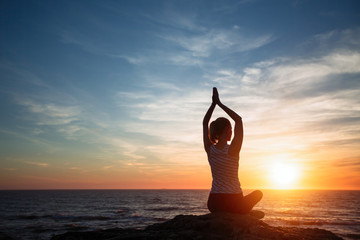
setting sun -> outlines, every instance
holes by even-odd
[[[291,163],[280,162],[273,164],[270,170],[269,174],[273,184],[274,184],[274,188],[281,189],[285,189],[294,188],[295,184],[299,177],[299,174],[300,170],[298,166]]]

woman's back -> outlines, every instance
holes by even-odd
[[[210,148],[210,152],[208,156],[208,160],[211,167],[212,178],[213,178],[212,184],[211,193],[229,193],[233,194],[242,192],[238,176],[239,161],[239,157],[230,156],[228,153],[229,145],[225,145],[223,149],[219,150],[214,144]]]

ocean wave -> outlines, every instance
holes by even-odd
[[[44,218],[56,220],[62,220],[81,221],[93,221],[91,220],[100,221],[104,221],[113,219],[111,217],[101,216],[83,216],[63,215],[59,214],[57,215],[23,215],[11,216],[10,215],[9,220],[17,220],[15,219],[23,220],[29,220],[44,219]]]
[[[68,218],[72,220],[73,221],[104,221],[113,219],[111,217],[101,216],[67,216],[59,215],[57,216],[53,216],[53,218]]]
[[[285,222],[290,225],[298,226],[302,225],[306,225],[321,226],[325,223],[321,221],[304,221],[290,220],[286,220]]]
[[[27,229],[31,231],[33,233],[39,233],[50,232],[54,230],[50,228],[46,228],[46,226],[33,225],[29,225],[24,228]]]
[[[160,207],[158,208],[147,208],[144,210],[151,211],[174,211],[182,209],[178,207]]]
[[[17,215],[15,216],[9,216],[8,219],[11,220],[17,220],[15,219],[24,220],[32,220],[44,218],[51,218],[51,215]]]
[[[64,224],[65,229],[69,231],[71,230],[72,231],[84,230],[90,228],[87,226],[83,226],[75,224]]]
[[[283,222],[288,225],[297,226],[302,226],[300,225],[307,226],[321,226],[325,225],[342,226],[359,226],[359,222],[350,222],[340,221],[322,220],[306,220],[280,219],[276,219],[279,221]]]
[[[295,209],[288,209],[284,210],[273,210],[273,214],[276,215],[280,216],[282,215],[289,216],[306,217],[310,217],[313,215],[308,214],[305,212],[300,211]]]

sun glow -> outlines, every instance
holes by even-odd
[[[283,162],[278,162],[273,164],[270,168],[270,170],[269,174],[273,184],[274,184],[274,188],[281,189],[285,189],[294,188],[299,177],[299,173],[300,171],[299,167],[295,164]]]

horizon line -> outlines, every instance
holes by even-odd
[[[24,189],[18,188],[20,189],[0,189],[0,191],[56,191],[67,190],[71,191],[74,190],[78,191],[85,190],[206,190],[210,191],[210,189],[206,188],[40,188],[28,189]],[[314,191],[360,191],[360,189],[335,189],[325,188],[321,189],[313,188],[298,188],[290,189],[292,188],[287,189],[275,188],[256,188],[259,190],[268,190],[289,191],[295,191],[299,190],[299,191],[303,190]],[[245,191],[254,190],[256,189],[254,188],[249,188],[247,189],[241,189]]]

